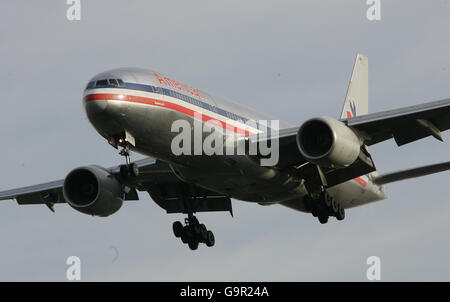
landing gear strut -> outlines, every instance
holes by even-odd
[[[340,221],[345,218],[345,211],[338,201],[328,194],[326,190],[325,190],[320,194],[319,198],[314,199],[310,197],[308,199],[311,210],[313,216],[318,218],[319,222],[322,224],[326,224],[331,216],[336,217],[336,219]]]
[[[185,221],[185,226],[179,221],[173,222],[173,232],[176,237],[181,239],[183,243],[187,244],[191,250],[196,250],[200,243],[205,243],[209,247],[214,246],[215,242],[215,238],[213,232],[207,229],[205,225],[200,223],[196,217],[192,214],[189,214]]]
[[[125,157],[126,163],[127,164],[121,165],[120,166],[120,175],[126,179],[132,177],[138,177],[139,175],[139,170],[138,166],[134,163],[131,163],[130,156],[130,145],[131,145],[127,140],[123,139],[119,139],[118,143],[122,148],[119,153],[120,155]]]

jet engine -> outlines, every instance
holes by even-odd
[[[118,211],[121,207],[123,203],[123,192],[121,183],[107,170],[99,166],[91,166],[76,168],[69,173],[65,179],[63,189],[63,194],[65,199],[71,207],[78,211],[89,215],[106,217]]]
[[[362,140],[356,135],[354,131],[343,123],[335,119],[328,117],[312,118],[305,122],[298,131],[296,139],[299,150],[303,157],[310,162],[318,165],[322,167],[337,168],[343,168],[349,166],[358,158],[362,144]]]

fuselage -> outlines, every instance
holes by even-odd
[[[101,73],[90,80],[84,93],[84,103],[88,118],[99,133],[108,141],[126,132],[131,134],[135,139],[134,151],[156,158],[170,164],[175,174],[183,180],[236,199],[264,204],[280,203],[298,210],[307,211],[302,198],[307,194],[303,180],[293,175],[289,169],[282,169],[272,166],[261,166],[259,161],[252,156],[232,154],[228,155],[175,155],[172,149],[172,142],[178,133],[173,129],[174,121],[185,120],[190,124],[193,138],[198,134],[196,129],[212,125],[222,131],[224,139],[232,133],[235,145],[240,138],[262,132],[257,121],[271,121],[275,119],[219,97],[174,80],[156,72],[132,68],[122,68]],[[329,189],[329,193],[339,200],[345,209],[385,198],[384,188],[371,183],[371,175],[365,175]],[[293,127],[289,124],[279,120],[278,125],[280,129]],[[201,136],[204,140],[209,133],[202,132]]]

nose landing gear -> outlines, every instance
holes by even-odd
[[[125,134],[124,138],[120,138],[117,140],[113,140],[117,147],[118,146],[122,147],[122,148],[119,153],[119,155],[124,156],[126,161],[126,164],[120,166],[120,175],[124,178],[126,179],[139,176],[139,170],[138,166],[134,163],[131,163],[130,156],[130,152],[131,146],[135,146],[135,141],[133,136],[127,132],[125,130]]]
[[[185,221],[185,226],[179,221],[173,222],[173,232],[176,237],[181,239],[182,242],[188,245],[191,250],[196,250],[200,243],[205,243],[209,247],[214,246],[215,242],[215,238],[213,232],[207,229],[205,225],[200,223],[197,218],[193,214],[189,214]]]

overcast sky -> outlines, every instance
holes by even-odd
[[[0,191],[62,178],[75,167],[87,164],[114,165],[124,161],[90,125],[83,110],[81,99],[84,86],[93,75],[112,68],[130,66],[155,69],[171,77],[262,111],[296,125],[314,116],[339,116],[356,54],[360,52],[369,57],[370,99],[369,112],[375,112],[450,97],[450,1],[381,0],[381,21],[368,22],[366,1],[279,1],[116,1],[82,0],[81,21],[70,22],[66,19],[67,1],[7,1],[0,3],[0,81],[2,90],[0,128]],[[18,206],[15,201],[0,202],[0,281],[66,281],[66,258],[73,255],[81,257],[83,281],[366,281],[366,259],[373,255],[381,258],[381,276],[383,281],[450,281],[450,199],[448,195],[450,172],[436,175],[388,185],[388,200],[347,211],[345,221],[321,225],[312,216],[279,206],[266,207],[233,200],[235,218],[226,213],[202,213],[197,216],[216,234],[216,246],[208,249],[203,245],[194,253],[173,236],[171,229],[173,221],[182,219],[183,215],[167,215],[146,194],[140,193],[140,201],[126,203],[119,212],[107,218],[95,218],[78,213],[67,205],[57,205],[55,215],[44,206]],[[449,160],[450,144],[429,138],[398,148],[392,140],[370,147],[378,169],[381,173]],[[450,141],[450,134],[444,133],[444,140]],[[120,254],[115,261],[115,249]]]

